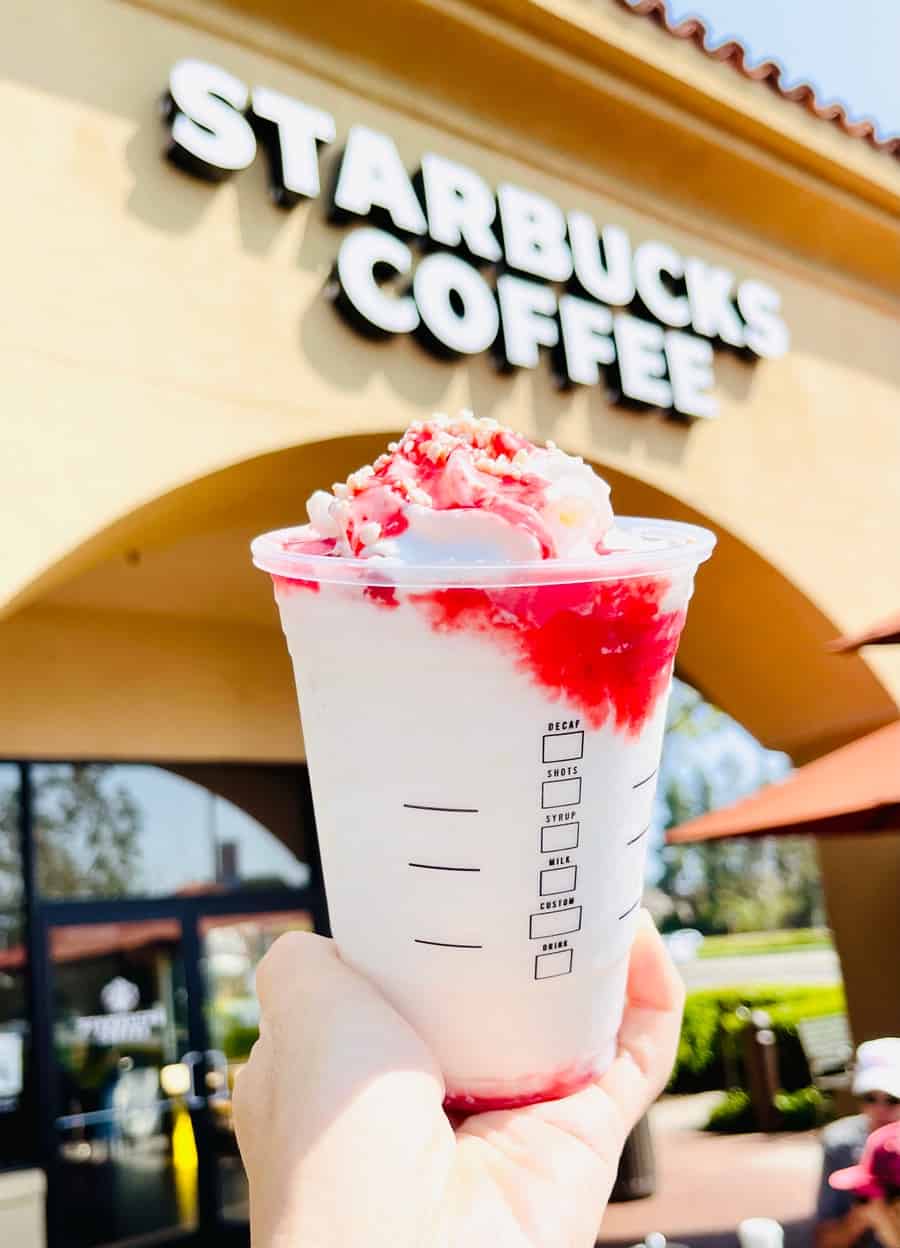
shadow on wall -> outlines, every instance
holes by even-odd
[[[292,260],[300,270],[320,275],[323,292],[347,228],[326,221],[325,198],[340,157],[339,144],[323,152],[320,164],[322,192],[318,199],[286,211],[271,200],[265,156],[260,150],[252,166],[223,184],[205,183],[179,170],[163,157],[167,133],[160,117],[137,127],[125,150],[133,180],[127,210],[152,228],[178,234],[198,229],[218,196],[230,195],[240,244],[249,254],[265,256],[287,232],[298,237]],[[380,371],[400,396],[424,405],[440,403],[451,382],[446,361],[434,361],[416,342],[361,344],[359,336],[347,329],[348,354],[335,353],[333,339],[335,312],[322,292],[308,307],[301,324],[300,341],[305,358],[338,389],[360,390],[371,375]],[[867,328],[861,321],[848,329],[845,302],[798,286],[788,278],[775,278],[784,299],[784,315],[791,332],[791,353],[796,357],[806,357],[814,373],[818,361],[881,377],[900,388],[900,357],[883,350],[884,328],[875,321]],[[576,404],[577,389],[561,389],[554,379],[546,353],[537,370],[521,372],[515,380],[529,391],[527,402],[539,433],[546,438]],[[474,407],[486,415],[511,390],[512,376],[500,374],[488,355],[466,358],[455,366],[467,370]],[[753,394],[759,366],[726,348],[715,352],[715,377],[720,397],[745,403]],[[683,426],[670,435],[653,439],[652,453],[676,463],[685,440]],[[626,451],[636,413],[626,411],[624,420],[610,430],[611,447]],[[590,391],[594,411],[610,411],[601,387]],[[415,354],[416,380],[410,382],[410,350]],[[658,413],[637,412],[637,418],[660,420]],[[691,239],[680,244],[685,254],[692,252]],[[813,377],[808,388],[813,399],[817,380]],[[859,315],[867,315],[864,305],[858,305]]]
[[[251,255],[264,255],[278,243],[287,229],[298,230],[297,215],[304,218],[295,260],[300,268],[319,269],[324,249],[333,260],[341,233],[323,222],[322,201],[285,213],[269,201],[263,156],[226,186],[207,185],[178,172],[162,158],[166,135],[157,106],[174,59],[185,54],[207,56],[253,77],[265,73],[269,60],[185,26],[173,40],[173,23],[135,8],[87,0],[76,9],[63,7],[55,16],[49,42],[44,10],[26,0],[8,0],[11,36],[0,47],[0,78],[85,104],[100,116],[115,115],[133,127],[123,152],[132,178],[127,212],[155,230],[184,235],[199,229],[219,196],[232,196],[240,245]],[[796,355],[840,365],[900,385],[900,353],[884,351],[884,330],[859,319],[848,329],[845,303],[776,275],[776,283],[783,292]],[[720,352],[715,370],[721,392],[745,400],[754,385],[754,370]],[[559,394],[544,375],[534,380],[531,406],[541,433],[552,427],[548,407],[565,412],[572,400]],[[490,410],[497,388],[508,389],[508,379],[492,380],[489,365],[472,370],[473,394],[483,410]],[[86,162],[97,159],[97,141],[66,149],[69,161],[85,161],[84,169],[66,167],[67,176],[94,177]],[[326,187],[340,145],[340,141],[322,155],[322,184]],[[684,252],[705,250],[699,238],[672,239]],[[139,38],[143,56],[135,62],[115,50],[132,45]],[[314,366],[340,372],[332,349],[329,358],[312,356]],[[437,380],[424,380],[423,402],[443,392]],[[99,153],[103,162],[118,161],[120,148],[111,142]],[[659,453],[672,454],[673,444],[665,437]],[[315,340],[315,324],[306,332]]]
[[[369,341],[344,324],[322,288],[320,297],[311,301],[301,317],[299,338],[304,359],[338,391],[362,392],[373,376],[381,376],[395,393],[424,410],[444,410],[458,402],[460,377],[466,404],[482,416],[503,417],[502,407],[530,412],[536,436],[564,441],[559,429],[575,417],[590,423],[595,441],[609,451],[625,455],[639,443],[652,458],[677,465],[688,451],[691,427],[654,411],[635,411],[610,405],[602,388],[560,388],[554,379],[549,360],[544,358],[535,370],[500,371],[488,353],[449,362],[437,359],[410,337],[389,341]],[[346,352],[335,350],[336,321],[339,337],[346,341]],[[332,253],[337,252],[338,240],[329,244]]]
[[[656,412],[611,405],[602,386],[560,388],[545,351],[536,370],[500,371],[489,353],[457,359],[451,367],[406,336],[394,341],[367,341],[340,319],[325,292],[343,237],[355,226],[340,227],[326,221],[324,199],[341,155],[337,147],[326,150],[321,161],[322,194],[316,201],[297,205],[287,212],[271,201],[265,157],[261,151],[252,166],[223,185],[201,182],[171,165],[163,156],[166,131],[160,120],[137,128],[125,150],[134,180],[127,204],[131,213],[159,231],[183,233],[201,226],[205,204],[219,203],[224,195],[233,208],[236,234],[245,252],[263,257],[287,239],[295,267],[318,280],[318,289],[299,316],[299,356],[336,390],[359,395],[374,377],[382,377],[396,395],[424,410],[450,408],[460,399],[459,378],[465,378],[464,401],[482,415],[494,414],[505,403],[530,412],[537,436],[563,439],[558,431],[574,418],[591,422],[594,438],[609,452],[627,457],[637,445],[647,457],[674,466],[684,459],[691,435],[690,424]],[[807,368],[797,371],[795,417],[813,425],[817,417],[817,362],[821,360],[858,370],[894,373],[900,386],[900,361],[887,361],[879,345],[884,332],[857,332],[849,343],[843,304],[826,297],[815,302],[817,320],[800,308],[792,318],[789,282],[782,282],[794,356],[806,355]],[[721,400],[742,405],[754,396],[761,366],[728,349],[715,351],[716,388]],[[808,304],[810,292],[794,290]],[[346,342],[346,350],[336,344],[336,338]]]

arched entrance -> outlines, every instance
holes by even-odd
[[[313,489],[340,479],[378,453],[395,430],[383,434],[337,437],[253,458],[167,493],[84,542],[34,581],[1,624],[0,675],[7,695],[0,704],[0,755],[147,759],[168,762],[299,762],[304,755],[289,665],[267,579],[249,564],[249,540],[261,531],[303,519],[305,499]],[[618,513],[663,516],[709,525],[718,532],[718,552],[701,574],[678,661],[687,678],[764,742],[804,762],[895,717],[895,701],[859,655],[836,660],[823,645],[838,630],[823,612],[770,561],[716,520],[645,480],[600,463]]]
[[[249,540],[258,532],[302,519],[307,495],[373,458],[395,430],[376,435],[343,436],[258,456],[167,492],[77,546],[23,590],[0,626],[0,675],[7,694],[0,711],[0,757],[162,766],[245,809],[315,867],[315,838],[292,822],[285,791],[302,773],[304,755],[290,667],[267,579],[249,564]],[[838,630],[792,580],[719,521],[719,551],[701,573],[679,659],[684,676],[765,742],[801,762],[895,717],[895,703],[860,657],[835,661],[822,644]],[[60,1068],[55,1056],[58,990],[64,975],[53,951],[81,938],[81,952],[100,956],[94,934],[115,928],[119,945],[130,945],[140,973],[147,974],[139,937],[150,936],[178,950],[168,961],[183,968],[188,1048],[180,1055],[190,1077],[181,1097],[194,1115],[201,1220],[221,1221],[223,1206],[213,1134],[214,1104],[196,1079],[221,1091],[226,1078],[204,1009],[209,997],[200,968],[212,930],[288,910],[315,913],[321,895],[298,889],[293,899],[227,891],[172,898],[113,897],[101,902],[42,898],[31,881],[35,1062],[41,1077],[44,1156],[51,1178],[51,1210],[65,1217],[65,1190],[58,1181],[60,1121],[73,1130],[92,1125],[59,1110]],[[711,518],[645,479],[603,466],[619,514],[657,515],[709,524]],[[173,1126],[168,1148],[174,1163],[177,1154]],[[87,1238],[83,1248],[100,1248],[104,1240]]]

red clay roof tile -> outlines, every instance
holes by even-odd
[[[698,18],[691,17],[674,24],[669,20],[665,0],[618,0],[618,3],[635,15],[648,17],[676,38],[689,39],[710,58],[730,65],[747,78],[764,83],[784,98],[801,104],[811,113],[822,120],[835,122],[850,136],[863,139],[879,150],[900,159],[900,136],[880,140],[872,122],[866,119],[855,121],[849,117],[840,103],[822,105],[817,100],[814,89],[809,83],[801,83],[789,88],[782,84],[782,68],[773,60],[764,60],[754,65],[749,64],[745,47],[735,40],[728,40],[716,46],[709,46],[707,26]]]

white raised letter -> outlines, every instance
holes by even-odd
[[[665,349],[672,394],[672,405],[677,412],[687,416],[702,418],[712,418],[718,416],[718,403],[709,392],[714,384],[713,363],[714,355],[711,343],[687,333],[672,330],[665,333]]]
[[[388,136],[361,126],[353,126],[349,132],[334,196],[334,206],[337,212],[367,217],[375,207],[383,209],[399,230],[417,235],[427,234],[427,223],[409,177],[394,143]]]
[[[558,343],[559,329],[555,316],[557,305],[556,296],[549,287],[509,275],[502,275],[497,282],[504,352],[507,361],[511,366],[533,368],[539,363],[539,345],[553,347]]]
[[[686,295],[673,295],[662,282],[661,275],[664,271],[676,279],[683,277],[683,263],[679,254],[666,244],[649,240],[638,247],[634,257],[635,281],[638,294],[651,314],[670,327],[683,327],[689,324],[691,315]]]
[[[708,338],[717,338],[735,347],[743,347],[745,342],[743,325],[730,298],[734,276],[726,269],[710,265],[695,257],[689,257],[685,263],[685,274],[687,293],[691,310],[691,322],[696,332]]]
[[[343,312],[351,317],[360,329],[375,336],[412,332],[419,323],[419,315],[411,295],[394,295],[384,292],[377,279],[377,271],[387,269],[399,274],[408,273],[412,266],[412,253],[405,243],[385,232],[370,227],[350,232],[340,246],[336,266],[338,284],[337,301]]]
[[[243,114],[249,103],[249,90],[242,81],[219,67],[194,59],[184,59],[175,64],[170,73],[168,100],[171,143],[167,156],[184,169],[209,179],[219,180],[252,164],[256,151],[256,142],[251,125]]]
[[[256,86],[252,90],[251,107],[254,116],[275,128],[274,142],[270,145],[271,179],[274,199],[283,206],[290,206],[301,197],[316,198],[320,192],[318,161],[318,143],[333,143],[336,132],[335,122],[331,115],[269,88]]]
[[[598,364],[608,365],[614,362],[616,353],[611,337],[613,318],[609,309],[605,306],[569,295],[563,295],[559,301],[562,342],[567,375],[572,382],[587,385],[596,385],[600,379]]]
[[[428,221],[428,234],[434,241],[444,246],[454,248],[463,244],[472,255],[495,263],[502,258],[502,250],[490,227],[496,217],[496,203],[487,182],[468,167],[427,152],[422,159],[421,174]]]
[[[478,271],[459,257],[445,253],[436,253],[422,260],[415,274],[413,289],[422,324],[436,344],[450,353],[474,354],[487,349],[495,340],[499,326],[499,315],[492,291]]]
[[[624,396],[641,403],[662,408],[669,408],[672,404],[672,392],[669,383],[665,380],[664,331],[658,325],[621,313],[614,316],[614,330],[621,386]]]
[[[738,308],[746,323],[745,336],[746,344],[757,356],[775,358],[785,355],[790,346],[790,336],[788,328],[780,316],[781,298],[776,290],[764,283],[753,280],[745,280],[740,284],[737,294]]]
[[[565,238],[566,228],[565,217],[557,205],[546,197],[509,184],[502,184],[497,192],[506,261],[511,268],[552,281],[565,281],[572,275],[572,256]]]
[[[615,225],[606,225],[602,231],[602,255],[596,227],[592,219],[586,213],[573,211],[568,214],[569,235],[575,274],[582,288],[600,302],[617,306],[627,306],[634,297],[635,290],[631,267],[631,245],[627,231]]]

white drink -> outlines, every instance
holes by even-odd
[[[709,555],[711,536],[689,526],[621,521],[635,544],[588,569],[452,567],[440,581],[431,568],[374,569],[371,562],[309,555],[283,532],[256,539],[253,558],[275,576],[276,596],[295,669],[333,934],[343,959],[374,981],[432,1048],[444,1074],[448,1107],[484,1109],[565,1095],[603,1070],[613,1057],[623,1006],[627,960],[641,900],[645,859],[673,660],[698,562]]]

